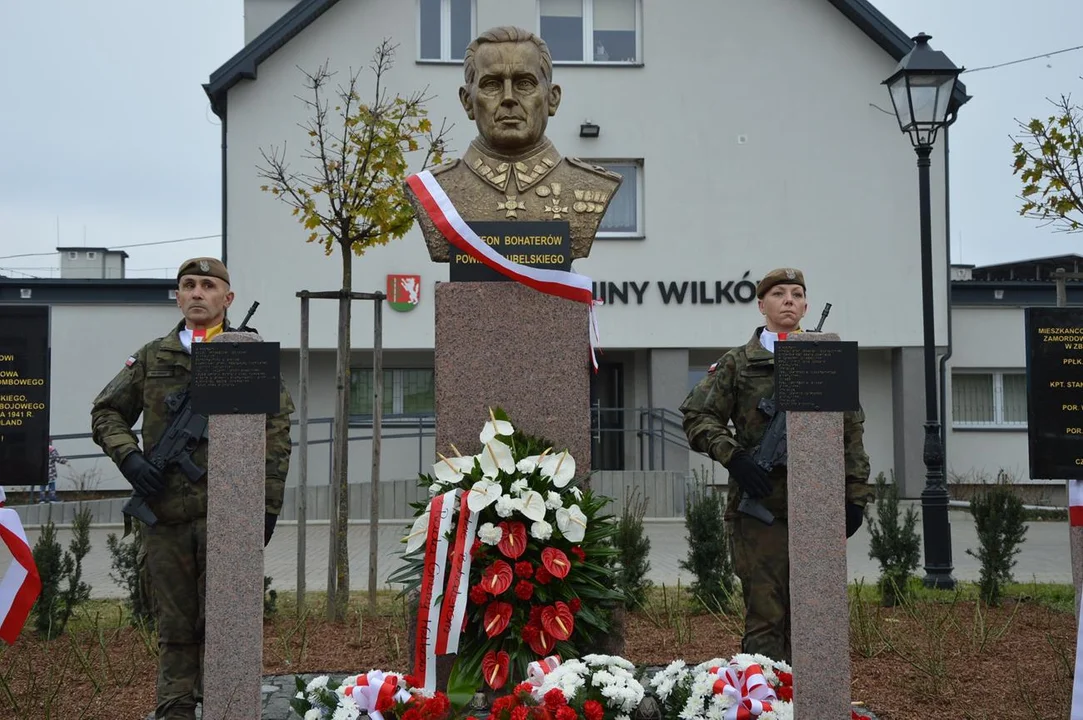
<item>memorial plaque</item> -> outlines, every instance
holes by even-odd
[[[1026,383],[1030,476],[1037,479],[1083,479],[1083,308],[1025,308],[1027,370]]]
[[[805,341],[800,343],[783,341],[776,343],[774,348],[776,401],[778,409],[789,411],[841,412],[859,410],[858,345],[853,341]]]
[[[44,306],[0,306],[0,485],[20,485],[45,484],[47,477],[47,461],[49,438],[49,309]]]
[[[215,342],[192,344],[192,359],[191,398],[193,411],[207,415],[220,414],[262,414],[279,412],[280,406],[280,365],[279,342]]]
[[[468,223],[483,242],[508,260],[531,267],[567,271],[571,266],[571,246],[569,221],[477,221]],[[453,247],[449,271],[449,281],[514,281],[486,265],[481,261]]]

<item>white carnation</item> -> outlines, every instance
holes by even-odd
[[[321,711],[317,708],[312,708],[305,713],[304,720],[320,720],[321,716]]]
[[[514,481],[511,485],[509,491],[511,495],[519,496],[528,489],[528,481],[522,477],[521,479]]]
[[[478,539],[483,543],[489,545],[496,545],[501,541],[503,534],[502,528],[495,526],[491,523],[485,523],[478,528]]]
[[[552,526],[547,522],[543,520],[532,523],[530,531],[532,536],[543,542],[549,540],[552,534]]]
[[[499,516],[504,518],[509,517],[516,511],[522,509],[523,503],[521,499],[513,498],[508,495],[503,495],[496,501],[496,511]]]
[[[560,494],[554,491],[548,491],[546,498],[545,505],[547,509],[554,510],[563,506],[563,500]]]
[[[318,689],[326,687],[330,676],[324,675],[317,677],[310,681],[306,687],[306,690],[310,693]]]

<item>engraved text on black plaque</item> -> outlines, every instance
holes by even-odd
[[[776,402],[779,409],[789,411],[841,412],[859,410],[858,345],[852,341],[784,341],[774,344],[775,364]]]
[[[1025,310],[1027,373],[1026,386],[1030,476],[1036,479],[1083,479],[1083,308],[1031,308]]]
[[[468,224],[485,244],[502,256],[513,262],[530,267],[568,271],[571,266],[570,225],[568,221],[475,221]],[[490,268],[480,260],[459,250],[453,246],[449,271],[449,281],[515,281],[495,270]]]
[[[279,342],[239,342],[217,341],[206,343],[197,343],[192,346],[192,363],[191,398],[193,410],[203,414],[258,414],[277,413],[280,408],[280,367]]]
[[[45,306],[0,306],[0,485],[37,485],[46,483],[49,436],[49,404],[50,400],[49,377],[49,308]]]

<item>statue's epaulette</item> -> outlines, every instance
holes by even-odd
[[[448,171],[456,167],[460,162],[460,158],[456,158],[444,162],[430,169],[431,174],[435,176]]]
[[[590,163],[579,158],[575,157],[566,156],[566,160],[572,165],[597,175],[601,175],[609,179],[619,181],[623,181],[623,176],[598,165]]]

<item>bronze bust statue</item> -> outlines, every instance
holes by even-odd
[[[556,114],[561,98],[561,87],[552,82],[552,60],[546,43],[532,32],[511,26],[493,28],[481,34],[468,46],[464,59],[465,84],[459,90],[460,101],[468,117],[475,122],[478,132],[461,159],[454,159],[431,170],[465,222],[488,220],[567,220],[570,226],[572,258],[587,258],[602,218],[623,179],[621,175],[575,158],[562,157],[545,134],[548,118]],[[433,262],[449,262],[450,246],[407,185],[407,195],[416,212]]]

